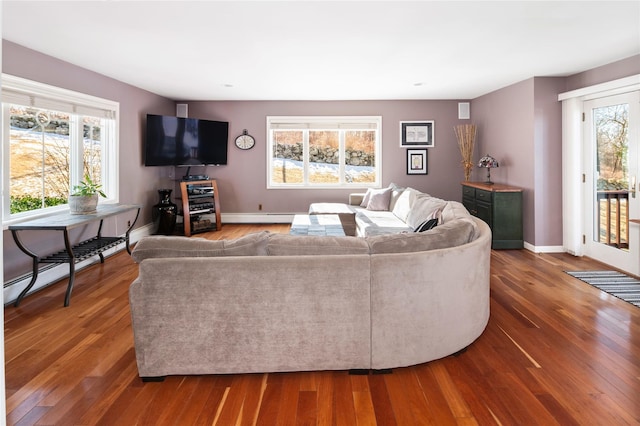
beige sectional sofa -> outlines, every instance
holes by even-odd
[[[261,232],[233,240],[212,241],[196,238],[157,236],[142,238],[131,255],[139,265],[139,275],[129,288],[136,357],[140,376],[145,379],[176,375],[271,372],[315,370],[387,369],[418,364],[456,353],[472,343],[485,329],[489,316],[489,271],[491,232],[484,222],[471,216],[455,202],[446,201],[443,207],[440,224],[429,231],[379,234],[362,237],[299,236]]]
[[[394,233],[408,233],[413,232],[422,224],[431,219],[437,219],[441,223],[457,218],[468,217],[469,213],[461,203],[443,200],[412,188],[403,188],[392,184],[388,187],[380,189],[370,189],[365,193],[350,194],[349,204],[337,203],[312,203],[309,209],[309,214],[334,214],[345,215],[350,214],[354,216],[356,227],[356,235],[362,237]]]

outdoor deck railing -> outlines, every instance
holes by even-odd
[[[599,242],[619,248],[628,248],[629,234],[628,220],[629,206],[628,201],[629,191],[597,191],[598,215]]]

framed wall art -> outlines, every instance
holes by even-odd
[[[428,174],[427,157],[427,149],[407,149],[407,175],[412,175],[417,174],[424,175]]]
[[[433,120],[427,121],[400,121],[400,147],[418,147],[425,148],[434,147],[434,130],[435,124]]]

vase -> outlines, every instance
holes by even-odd
[[[177,205],[171,201],[170,197],[172,192],[172,189],[160,189],[158,191],[160,199],[158,203],[152,207],[152,217],[156,229],[155,235],[172,235],[175,229],[177,214]]]
[[[68,199],[68,203],[70,210],[70,214],[78,215],[91,214],[95,214],[97,210],[98,199],[99,197],[97,193],[92,195],[70,195]]]
[[[473,165],[474,164],[469,161],[463,161],[464,165],[464,171],[465,181],[470,181],[471,174],[473,166]]]

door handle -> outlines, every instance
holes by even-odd
[[[634,175],[635,176],[631,176],[631,187],[630,189],[631,197],[634,198],[636,197],[636,176]]]

